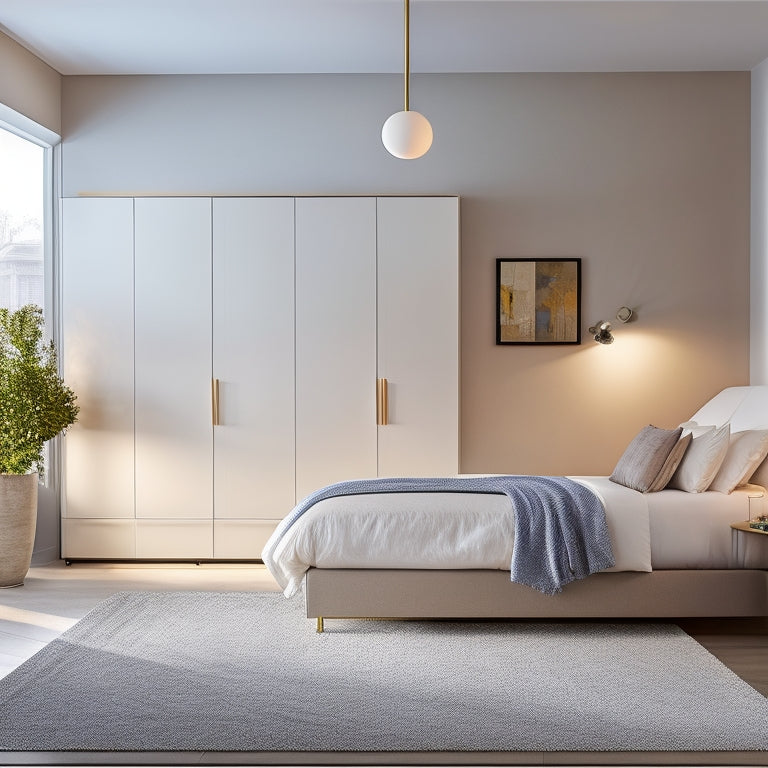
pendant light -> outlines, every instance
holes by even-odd
[[[382,130],[382,140],[385,147],[393,156],[403,159],[415,159],[424,155],[430,148],[433,138],[432,128],[428,120],[420,113],[409,109],[409,76],[410,72],[409,55],[409,0],[404,0],[405,32],[404,48],[405,52],[404,79],[404,110],[391,115],[384,124]]]

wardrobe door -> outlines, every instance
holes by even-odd
[[[458,199],[454,197],[406,198],[386,197],[377,200],[378,290],[378,376],[388,381],[388,424],[378,429],[378,476],[436,476],[457,474],[459,458],[459,324]]]
[[[376,339],[376,203],[375,198],[301,198],[296,200],[296,469],[297,500],[327,484],[351,478],[376,476],[376,414],[375,409]]]
[[[218,382],[218,420],[214,430],[214,556],[220,558],[258,558],[266,539],[282,517],[294,507],[295,489],[294,243],[294,200],[290,198],[216,198],[213,203],[213,373]]]
[[[63,557],[133,557],[135,553],[133,521],[134,514],[133,287],[133,200],[128,198],[69,198],[62,201],[61,247],[62,291],[62,334],[61,357],[64,381],[75,391],[80,411],[78,420],[67,432],[64,445],[62,514],[66,521],[62,550]],[[97,525],[92,536],[89,520],[120,519],[120,524]]]
[[[207,198],[140,198],[135,201],[135,393],[136,422],[136,518],[192,520],[212,519],[211,301],[211,200]],[[202,532],[211,528],[211,523],[179,527],[180,542],[170,528],[152,526],[146,530],[158,532],[150,551],[137,547],[137,557],[157,556],[159,539],[167,538],[175,557],[212,557],[212,542],[201,546]],[[194,528],[194,535],[187,538],[184,531]]]

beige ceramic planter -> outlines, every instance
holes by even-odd
[[[37,473],[22,475],[0,474],[0,587],[8,587],[21,586],[30,566],[35,534],[37,511],[38,479]]]

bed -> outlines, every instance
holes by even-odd
[[[568,584],[553,595],[510,581],[510,556],[514,533],[511,501],[504,495],[483,493],[394,493],[349,495],[324,499],[315,504],[294,523],[275,532],[261,556],[288,597],[304,590],[307,618],[315,618],[320,632],[327,618],[557,618],[743,616],[768,616],[768,537],[734,530],[730,524],[768,515],[768,462],[761,457],[730,493],[717,491],[689,492],[675,487],[645,494],[602,477],[574,477],[570,479],[593,492],[602,501],[616,565]],[[768,449],[768,386],[727,388],[707,403],[683,426],[696,440],[697,451],[713,434],[725,432],[721,462],[736,453],[736,443],[741,435],[759,436],[761,449]]]

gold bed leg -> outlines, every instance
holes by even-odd
[[[320,617],[317,617],[317,633],[323,633],[324,631],[324,621],[322,616],[318,616]]]

